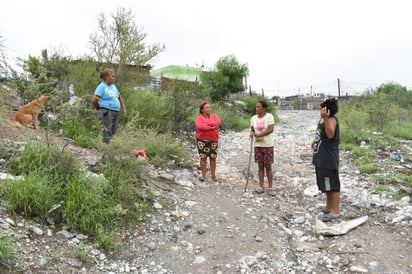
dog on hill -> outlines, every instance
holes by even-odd
[[[33,125],[36,130],[39,126],[39,124],[38,117],[41,111],[49,104],[50,98],[51,97],[43,95],[39,98],[34,100],[20,108],[16,113],[14,121],[14,126],[18,128],[25,126],[28,126],[30,122],[33,122]]]

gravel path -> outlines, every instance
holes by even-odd
[[[411,266],[410,223],[392,225],[381,216],[395,209],[363,207],[359,194],[363,192],[366,181],[347,160],[343,159],[341,174],[343,184],[342,197],[342,212],[346,219],[370,214],[369,221],[344,235],[333,237],[318,235],[313,232],[317,207],[323,203],[324,195],[308,196],[303,195],[305,189],[309,189],[315,185],[315,176],[311,160],[310,143],[313,137],[319,113],[310,111],[279,111],[281,122],[275,127],[275,184],[279,189],[275,197],[254,194],[253,189],[257,187],[257,168],[252,159],[248,189],[244,192],[250,145],[247,131],[236,133],[224,133],[221,138],[217,172],[219,179],[217,183],[210,180],[204,184],[197,181],[198,173],[194,175],[192,171],[175,172],[175,182],[173,190],[166,194],[173,201],[168,209],[163,209],[145,229],[142,235],[130,238],[129,247],[119,257],[131,256],[128,264],[138,266],[135,272],[146,273],[323,273],[329,272],[342,273],[368,272],[373,273],[406,273],[412,270]],[[182,183],[188,181],[195,182],[192,186]]]

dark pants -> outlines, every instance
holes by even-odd
[[[337,170],[326,169],[317,167],[315,167],[318,188],[322,193],[329,192],[340,192],[340,186],[339,171]]]
[[[103,126],[103,132],[102,130],[103,136],[102,141],[107,144],[113,137],[116,132],[118,123],[119,116],[119,112],[101,108],[100,110],[99,108],[99,118],[102,122]]]

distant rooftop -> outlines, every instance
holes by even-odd
[[[200,77],[202,73],[202,68],[184,66],[170,65],[156,70],[150,71],[150,76],[156,78],[165,77],[173,79],[182,80],[193,82],[200,82]]]

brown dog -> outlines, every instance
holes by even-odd
[[[28,122],[33,122],[34,128],[37,129],[39,125],[38,118],[39,113],[41,112],[43,108],[49,104],[50,97],[42,95],[41,97],[25,105],[18,110],[15,116],[14,122],[14,126],[18,128],[23,127],[21,126],[26,126],[30,123]]]

